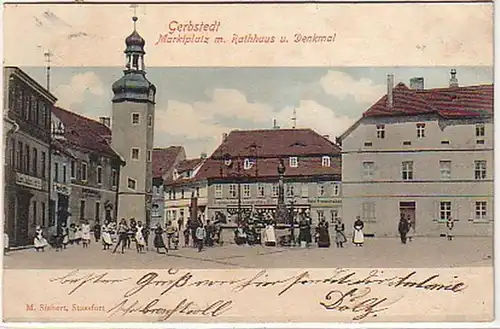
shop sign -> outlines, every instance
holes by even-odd
[[[19,173],[16,173],[16,184],[20,185],[39,190],[42,190],[42,180],[38,178]]]
[[[265,205],[272,204],[273,202],[266,199],[242,199],[242,204],[251,205]],[[237,203],[237,199],[235,202],[235,199],[227,200],[219,199],[215,199],[214,202],[215,205],[232,205],[236,203]]]
[[[311,198],[307,200],[309,203],[314,204],[320,203],[323,204],[339,204],[341,203],[341,199],[339,198]]]
[[[53,185],[55,193],[66,195],[70,195],[71,191],[70,187],[64,184],[58,183],[54,183]]]

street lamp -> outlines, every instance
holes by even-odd
[[[242,199],[241,201],[241,178],[242,174],[241,161],[239,161],[239,157],[235,160],[237,160],[235,172],[229,173],[231,174],[227,176],[231,176],[236,179],[237,187],[237,197],[238,201],[237,208],[237,222],[238,226],[242,221],[241,206]],[[231,156],[229,153],[225,153],[223,157],[223,162],[225,167],[228,168],[234,168],[234,164]],[[220,172],[222,178],[223,175],[223,171],[222,166]]]
[[[287,222],[287,218],[288,216],[284,199],[284,175],[286,170],[283,159],[281,158],[280,157],[277,169],[277,170],[279,178],[278,185],[278,191],[277,216],[277,222],[281,223],[285,223]]]

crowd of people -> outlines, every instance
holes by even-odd
[[[234,240],[237,245],[252,245],[259,244],[267,246],[279,246],[284,247],[299,246],[305,248],[310,247],[314,242],[320,248],[327,248],[331,246],[331,238],[329,224],[325,218],[321,219],[312,234],[312,221],[310,217],[305,214],[300,216],[300,219],[284,225],[278,225],[271,216],[263,220],[255,220],[248,218],[241,223],[234,231]],[[333,220],[334,237],[337,248],[343,248],[347,240],[345,229],[345,225],[340,218]],[[364,244],[364,236],[362,232],[363,223],[360,231],[356,235],[355,244],[360,245]],[[277,234],[276,230],[285,231],[285,234]]]
[[[221,233],[222,229],[220,223],[212,223],[208,220],[206,224],[200,219],[189,221],[185,228],[180,222],[175,225],[171,220],[166,223],[165,230],[160,223],[151,228],[143,223],[132,218],[128,221],[123,217],[119,222],[106,220],[102,225],[97,220],[92,228],[85,219],[80,226],[72,222],[68,227],[65,223],[52,227],[47,231],[41,226],[36,227],[33,245],[35,250],[43,252],[46,248],[51,247],[57,251],[63,251],[71,245],[81,246],[88,249],[93,239],[96,243],[102,244],[103,250],[109,250],[113,253],[119,252],[123,253],[134,246],[138,253],[144,253],[149,250],[150,242],[150,236],[154,235],[152,246],[158,253],[168,253],[169,249],[178,249],[180,242],[180,231],[184,236],[184,247],[195,247],[201,252],[204,246],[222,245]],[[4,233],[4,251],[7,253],[9,244],[8,236]]]
[[[204,221],[199,217],[190,221],[184,226],[181,221],[175,224],[170,221],[166,223],[165,230],[159,223],[152,228],[141,222],[132,218],[127,222],[123,217],[119,223],[107,220],[101,225],[98,220],[92,228],[86,220],[79,225],[72,223],[68,226],[64,224],[51,228],[47,235],[42,227],[36,226],[33,244],[36,251],[44,251],[49,245],[57,251],[62,251],[70,245],[80,245],[84,248],[88,248],[92,240],[92,234],[96,243],[101,243],[104,250],[111,250],[114,254],[119,250],[122,254],[134,244],[137,253],[145,253],[149,248],[150,233],[154,234],[152,245],[157,253],[168,253],[169,249],[179,249],[181,230],[184,241],[184,247],[195,247],[200,252],[206,247],[219,246],[223,245],[222,231],[224,222],[217,219]],[[287,225],[277,225],[276,221],[271,217],[264,219],[253,219],[249,217],[239,223],[234,232],[234,242],[238,245],[252,245],[279,246],[283,247],[298,246],[304,248],[310,247],[314,243],[320,248],[329,248],[331,244],[330,225],[323,217],[316,226],[312,235],[312,219],[306,215],[302,215],[299,220]],[[415,231],[415,226],[411,218],[402,214],[398,226],[398,230],[402,245],[412,241]],[[343,248],[347,242],[346,228],[341,218],[332,220],[333,228],[333,237],[337,248]],[[365,241],[364,228],[364,223],[358,215],[352,227],[352,244],[357,247],[362,247]],[[448,241],[453,239],[454,220],[449,216],[446,222]],[[8,236],[4,233],[4,251],[8,250]],[[278,235],[277,230],[285,231],[287,233]]]

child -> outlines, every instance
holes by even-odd
[[[39,226],[37,226],[36,229],[36,236],[34,240],[34,246],[36,251],[42,250],[43,253],[44,249],[48,244],[48,243],[43,234],[43,229]]]
[[[191,231],[190,233],[190,228],[188,227],[186,227],[183,233],[184,235],[184,237],[185,247],[189,247],[189,242]]]
[[[7,233],[4,233],[4,255],[8,255],[7,254],[9,250],[9,238]]]

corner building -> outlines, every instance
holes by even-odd
[[[4,67],[4,111],[8,120],[18,129],[9,134],[6,141],[5,154],[5,194],[4,201],[5,231],[9,237],[11,247],[31,245],[35,234],[36,225],[47,226],[49,217],[50,165],[50,148],[51,138],[50,123],[51,109],[57,100],[53,95],[18,67]]]
[[[411,219],[415,225],[416,235],[429,236],[441,236],[447,232],[446,220],[450,215],[455,221],[454,234],[468,236],[492,236],[493,224],[493,85],[459,86],[453,69],[449,88],[423,89],[423,78],[413,78],[409,88],[402,82],[393,87],[392,77],[388,77],[388,93],[366,111],[361,118],[340,137],[342,144],[343,208],[346,224],[351,227],[356,216],[360,216],[365,223],[365,232],[377,236],[398,236],[398,223],[401,215]]]
[[[121,172],[119,184],[117,220],[134,218],[139,221],[150,223],[152,194],[152,158],[154,126],[155,95],[156,87],[147,80],[144,62],[144,52],[145,41],[137,32],[135,26],[138,17],[134,17],[134,31],[125,40],[126,67],[123,76],[113,84],[112,89],[114,93],[112,111],[112,146],[123,158],[126,163]]]

